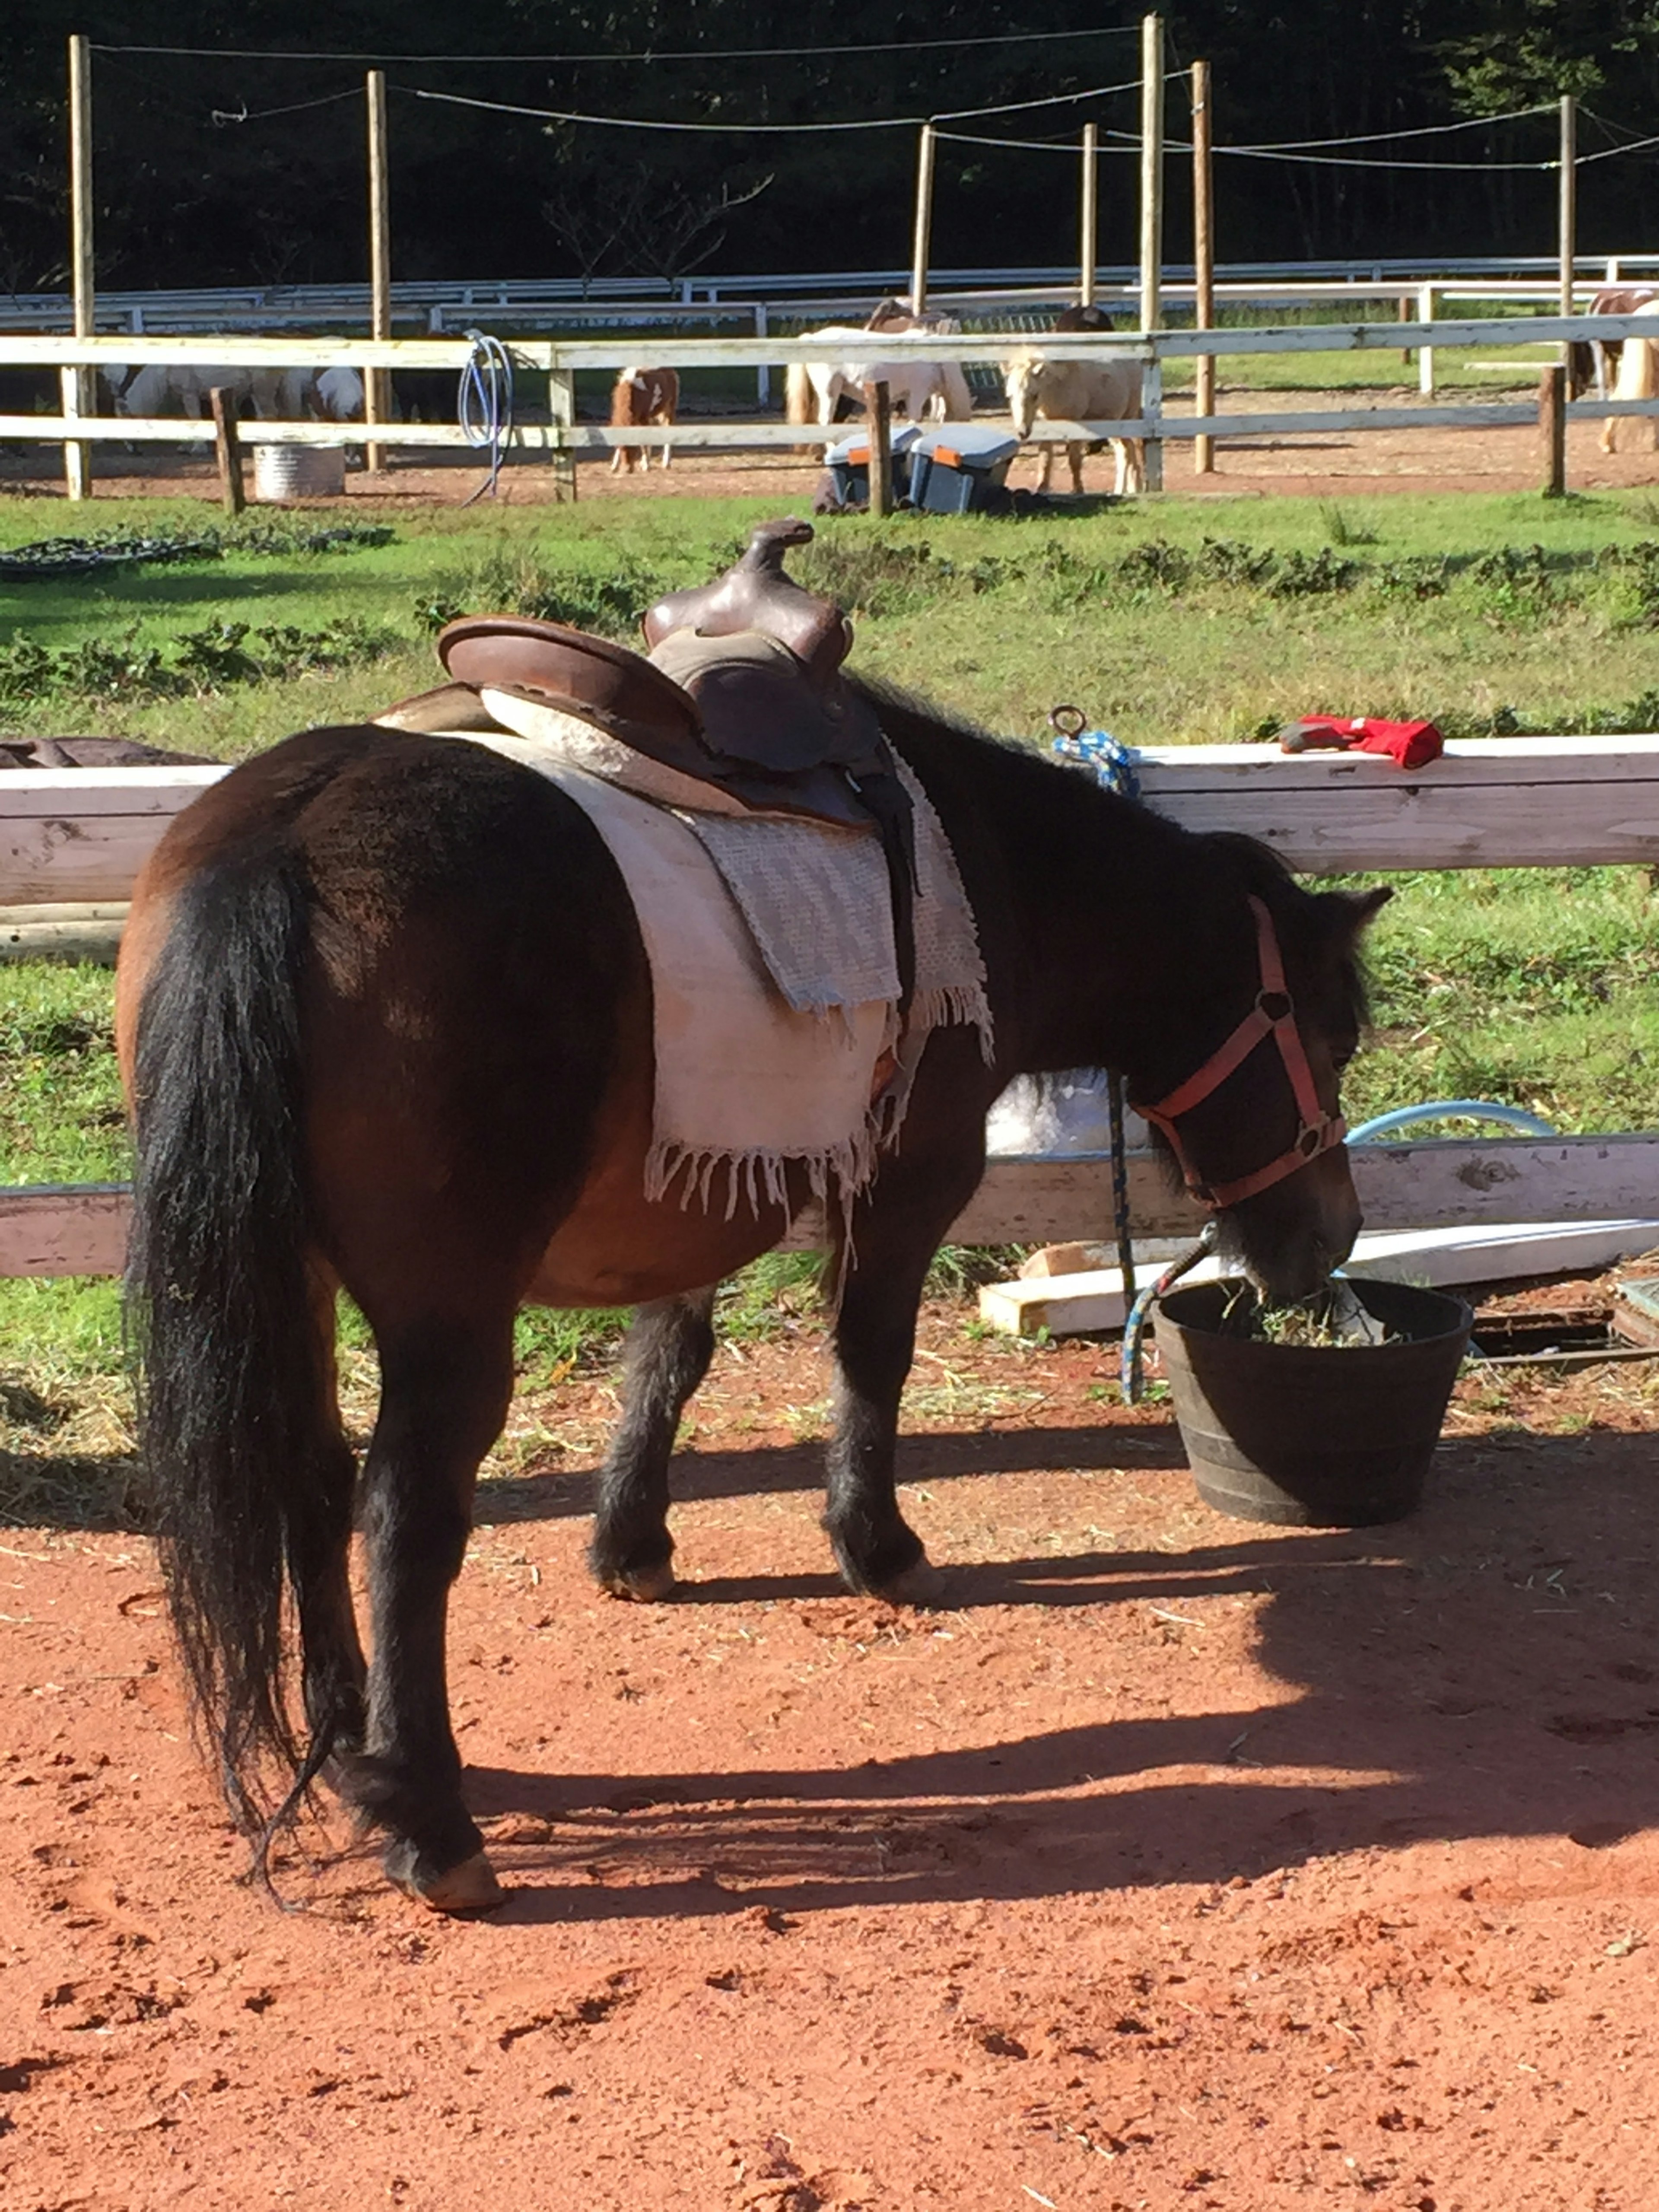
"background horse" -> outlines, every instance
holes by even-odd
[[[667,1468],[681,1412],[711,1358],[713,1285],[776,1243],[805,1190],[733,1213],[644,1199],[653,1091],[650,979],[633,907],[610,852],[580,806],[544,776],[466,741],[364,726],[313,730],[239,766],[175,819],[137,884],[118,971],[118,1036],[135,1118],[137,1164],[129,1285],[142,1353],[143,1431],[172,1613],[204,1729],[239,1817],[258,1828],[276,1775],[283,1819],[323,1770],[348,1804],[385,1833],[387,1874],[438,1909],[477,1910],[500,1896],[463,1794],[444,1669],[447,1595],[467,1544],[475,1477],[509,1406],[519,1305],[635,1304],[618,1429],[601,1478],[590,1562],[605,1589],[650,1599],[672,1587]],[[1237,835],[1194,835],[1022,748],[1001,745],[880,691],[863,692],[942,817],[975,912],[994,1021],[994,1066],[969,1026],[930,1032],[902,1132],[852,1212],[854,1254],[833,1322],[836,1414],[824,1524],[847,1584],[897,1601],[928,1592],[932,1571],[894,1493],[896,1419],[927,1265],[982,1174],[986,1109],[1015,1074],[1095,1064],[1121,1068],[1136,1100],[1162,1101],[1208,1064],[1257,1005],[1271,921],[1322,1115],[1316,1148],[1279,1054],[1254,1049],[1177,1120],[1189,1175],[1251,1184],[1224,1217],[1250,1268],[1275,1297],[1310,1294],[1348,1251],[1360,1220],[1340,1133],[1338,1084],[1364,1014],[1356,945],[1382,893],[1304,892],[1267,848]],[[360,1479],[334,1396],[335,1298],[343,1288],[369,1321],[381,1365],[380,1411]],[[347,1557],[359,1517],[366,1550],[372,1657],[359,1641]],[[284,1608],[292,1599],[307,1746],[289,1708]]]
[[[290,421],[312,420],[342,422],[362,421],[365,415],[365,392],[362,375],[350,368],[337,367],[319,369],[300,365],[282,372],[278,392],[283,419]]]
[[[1611,396],[1614,400],[1659,398],[1659,339],[1632,337],[1623,342]],[[1659,422],[1654,416],[1608,417],[1604,422],[1600,441],[1601,451],[1610,453],[1617,450],[1620,422],[1626,422],[1636,433],[1636,450],[1653,451],[1659,441]],[[1645,317],[1659,317],[1659,296],[1653,295],[1627,311]]]
[[[1598,397],[1607,398],[1622,356],[1623,340],[1572,340],[1567,347],[1569,398],[1578,398],[1593,386]],[[1584,312],[1591,315],[1633,313],[1659,297],[1651,288],[1607,288],[1594,295]]]
[[[1142,370],[1139,361],[1049,361],[1035,351],[1012,357],[1004,367],[1005,388],[1016,434],[1023,440],[1030,440],[1037,419],[1068,421],[1131,420],[1141,415]],[[1144,441],[1111,439],[1115,462],[1115,495],[1145,489]],[[1082,491],[1082,452],[1077,441],[1064,441],[1073,493]],[[1042,442],[1039,491],[1048,489],[1058,441]]]
[[[105,371],[112,389],[115,413],[131,418],[178,415],[201,421],[210,412],[210,392],[220,387],[234,395],[239,409],[262,420],[283,420],[282,393],[283,374],[277,369],[152,363],[132,369],[112,366]]]
[[[680,394],[679,375],[672,368],[623,368],[612,389],[611,422],[617,428],[651,425],[672,426],[676,418]],[[649,449],[635,447],[614,447],[611,471],[648,470]],[[670,448],[665,443],[661,449],[661,469],[670,465]]]
[[[967,421],[973,413],[972,393],[958,364],[872,360],[869,351],[869,331],[846,326],[828,326],[803,335],[847,342],[849,349],[847,360],[835,362],[791,363],[786,376],[786,419],[791,422],[834,424],[839,401],[845,396],[863,405],[866,387],[881,381],[888,385],[892,412],[919,422],[930,415],[940,420]],[[907,316],[902,323],[885,322],[881,329],[940,327],[925,319],[919,324]]]

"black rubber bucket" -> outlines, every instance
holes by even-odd
[[[1358,1527],[1396,1521],[1418,1508],[1452,1387],[1467,1346],[1474,1315],[1464,1301],[1440,1292],[1381,1281],[1352,1280],[1360,1304],[1391,1331],[1394,1340],[1378,1346],[1308,1346],[1280,1345],[1225,1330],[1228,1307],[1255,1297],[1249,1285],[1234,1279],[1172,1290],[1155,1306],[1157,1342],[1200,1494],[1217,1510],[1240,1518],[1283,1525]]]

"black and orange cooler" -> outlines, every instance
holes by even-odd
[[[965,422],[943,425],[921,434],[910,451],[910,497],[913,506],[933,513],[952,514],[971,512],[1005,503],[994,496],[1001,492],[1010,464],[1018,449],[1019,440],[1005,429]]]

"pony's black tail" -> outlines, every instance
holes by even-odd
[[[182,887],[139,1008],[134,1072],[137,1163],[128,1275],[129,1309],[139,1361],[141,1445],[155,1490],[158,1543],[175,1627],[200,1723],[234,1811],[246,1827],[262,1825],[272,1765],[291,1778],[299,1756],[285,1683],[284,1589],[294,1561],[312,1557],[328,1521],[329,1448],[324,1348],[313,1313],[306,1178],[302,1152],[299,994],[307,934],[308,895],[302,868],[279,828],[261,842],[210,862]]]

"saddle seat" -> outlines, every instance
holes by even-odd
[[[812,538],[811,524],[787,520],[757,525],[741,561],[710,584],[671,594],[647,612],[643,626],[650,657],[557,623],[511,617],[466,617],[446,625],[437,646],[447,674],[470,690],[495,689],[574,714],[650,757],[755,810],[794,813],[859,830],[877,826],[886,793],[871,781],[887,780],[900,794],[890,754],[874,714],[839,672],[851,642],[851,627],[837,606],[799,586],[783,570],[785,551]]]
[[[902,1015],[914,990],[915,830],[912,802],[873,710],[842,674],[853,630],[841,608],[797,584],[784,570],[784,554],[815,536],[811,523],[788,519],[757,525],[742,558],[710,584],[668,594],[643,617],[649,657],[558,623],[507,616],[461,618],[445,626],[436,643],[450,684],[391,708],[377,719],[395,727],[462,731],[495,726],[482,691],[502,693],[576,717],[646,757],[754,811],[792,814],[880,836],[891,896]]]

